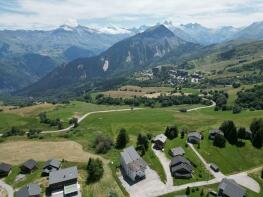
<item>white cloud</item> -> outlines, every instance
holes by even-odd
[[[226,25],[242,26],[263,19],[263,1],[251,0],[163,0],[131,0],[127,1],[121,0],[39,0],[17,0],[16,7],[9,7],[15,11],[9,12],[4,9],[1,10],[1,2],[0,5],[0,27],[5,28],[52,28],[62,24],[77,25],[78,22],[85,21],[85,23],[103,23],[103,21],[116,24],[124,24],[130,26],[147,23],[155,23],[167,19],[171,20],[176,23],[182,23],[197,22],[212,27]],[[12,3],[8,6],[14,6]]]

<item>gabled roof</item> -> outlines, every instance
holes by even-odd
[[[153,141],[162,141],[160,142],[165,143],[167,139],[167,138],[164,134],[160,134],[158,135],[155,137],[154,137]]]
[[[181,155],[185,154],[185,152],[183,148],[182,147],[179,147],[171,149],[171,152],[174,156]]]
[[[192,133],[188,133],[188,139],[190,137],[194,137],[200,139],[201,141],[202,137],[201,133],[197,132],[190,132]]]
[[[18,191],[15,193],[15,197],[26,197],[40,195],[41,191],[41,190],[38,184],[31,184],[27,185],[28,186],[22,188]]]
[[[25,163],[24,162],[22,166],[27,167],[25,168],[31,169],[36,168],[34,167],[38,164],[37,163],[35,160],[31,159],[29,161],[28,159]]]
[[[76,166],[72,167],[56,171],[54,171],[50,172],[49,177],[49,185],[50,185],[63,182],[74,179],[77,179],[78,175],[78,171]]]
[[[173,166],[171,169],[172,172],[176,172],[183,169],[184,170],[190,173],[193,171],[193,166],[186,163],[181,163],[181,164]]]
[[[184,156],[179,155],[174,157],[173,157],[171,161],[170,166],[173,166],[178,165],[182,163],[186,163],[190,165],[191,165],[191,162],[183,157]]]
[[[213,129],[209,132],[210,136],[211,134],[214,135],[212,134],[216,135],[214,134],[219,134],[224,136],[224,133],[219,129]]]
[[[233,197],[241,197],[245,196],[246,190],[238,184],[233,180],[232,179],[228,179],[224,178],[221,182],[219,186],[219,190],[222,190],[225,195]]]
[[[48,160],[45,164],[43,168],[46,168],[50,166],[55,168],[59,169],[61,165],[61,162],[57,160]]]
[[[9,164],[5,163],[1,163],[0,166],[0,172],[9,172],[11,170],[12,166]]]
[[[136,170],[143,168],[143,169],[146,168],[147,165],[145,161],[142,159],[132,145],[131,147],[125,148],[122,153],[121,151],[121,156],[125,164],[129,166],[131,169]]]

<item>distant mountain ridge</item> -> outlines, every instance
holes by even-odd
[[[190,44],[176,36],[167,28],[163,25],[159,25],[150,28],[143,32],[114,44],[114,45],[104,52],[97,56],[88,58],[78,59],[62,67],[59,67],[38,82],[32,86],[22,91],[18,94],[34,96],[53,90],[55,91],[59,89],[68,87],[69,88],[73,86],[78,86],[83,83],[89,83],[96,79],[103,79],[115,77],[128,74],[135,71],[144,69],[156,60],[160,59],[173,50],[182,46]]]

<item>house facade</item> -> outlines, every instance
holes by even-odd
[[[164,134],[160,134],[158,135],[155,137],[154,137],[152,141],[154,142],[154,148],[158,150],[162,150],[164,148],[166,140],[167,140],[167,138]]]
[[[18,197],[40,197],[41,191],[41,189],[39,185],[37,184],[33,184],[34,183],[27,185],[28,186],[22,188],[16,192],[15,191],[15,195],[13,196]]]
[[[200,143],[200,142],[202,139],[203,138],[201,133],[199,132],[190,132],[192,133],[188,133],[188,138],[187,138],[189,143],[196,144]]]
[[[173,157],[170,164],[170,170],[173,177],[183,179],[191,178],[192,176],[192,172],[194,168],[189,160],[186,159],[182,156],[175,156],[177,157]]]
[[[134,148],[134,147],[130,146],[132,147],[125,148],[122,153],[121,151],[121,156],[120,160],[121,166],[127,176],[133,181],[138,181],[144,178],[145,178],[145,171],[147,167],[147,165],[145,161],[141,158]]]
[[[245,197],[246,195],[246,189],[245,189],[234,181],[235,180],[229,179],[224,178],[219,185],[218,190],[218,196],[221,197]]]

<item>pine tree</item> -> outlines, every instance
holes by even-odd
[[[129,141],[129,137],[125,129],[121,128],[123,129],[120,129],[119,133],[116,140],[116,145],[115,145],[117,149],[119,149],[124,148]]]

